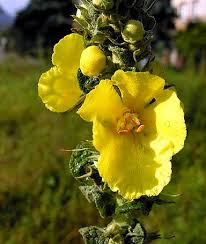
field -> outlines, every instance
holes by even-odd
[[[89,124],[85,123],[74,113],[54,114],[45,109],[37,94],[37,82],[40,74],[48,69],[49,65],[42,61],[37,62],[33,60],[12,56],[0,65],[0,162],[1,166],[0,177],[0,243],[9,244],[22,244],[26,243],[33,244],[52,244],[81,243],[78,228],[89,225],[96,224],[102,225],[108,223],[99,217],[95,208],[82,197],[77,185],[70,175],[68,167],[69,153],[60,149],[71,149],[82,140],[91,138],[91,128]],[[206,155],[206,103],[205,99],[206,89],[206,75],[204,63],[196,72],[191,65],[182,72],[167,69],[167,81],[176,86],[179,96],[184,103],[188,130],[188,135],[185,147],[173,160],[173,177],[171,182],[165,189],[163,193],[170,200],[175,201],[175,204],[156,206],[148,218],[141,218],[149,230],[159,230],[163,238],[155,243],[164,244],[168,243],[175,244],[206,243],[205,227],[206,223],[206,173],[205,169]],[[170,240],[170,236],[176,236]]]

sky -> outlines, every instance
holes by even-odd
[[[13,16],[15,15],[17,11],[22,9],[23,8],[24,8],[29,1],[30,0],[0,0],[0,6],[8,13]]]

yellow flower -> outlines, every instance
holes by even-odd
[[[174,90],[170,89],[164,89],[165,81],[160,77],[153,75],[148,72],[124,72],[118,69],[112,77],[112,81],[108,80],[102,80],[98,86],[87,95],[84,103],[78,112],[84,120],[93,122],[93,142],[100,155],[97,166],[100,174],[103,179],[113,191],[118,191],[125,198],[129,200],[136,199],[143,195],[152,196],[158,195],[162,191],[163,187],[169,183],[171,176],[171,159],[173,155],[180,151],[183,147],[186,134],[186,128],[184,118],[184,113],[180,102]],[[115,91],[118,88],[121,96]]]
[[[90,77],[99,75],[105,68],[106,66],[106,57],[104,53],[99,47],[95,46],[89,46],[82,52],[80,62],[80,68],[83,74]]]
[[[38,85],[38,91],[39,95],[47,108],[54,112],[64,112],[72,108],[77,104],[80,99],[82,92],[79,87],[77,79],[77,72],[79,68],[80,64],[80,60],[81,54],[84,49],[84,45],[83,38],[81,35],[73,33],[74,34],[67,35],[56,44],[54,48],[54,52],[52,58],[52,62],[54,66],[48,71],[41,76]]]
[[[73,108],[80,100],[80,98],[83,94],[79,86],[77,78],[77,74],[79,67],[85,75],[90,76],[95,76],[100,74],[104,69],[106,65],[106,57],[102,51],[96,46],[91,46],[84,49],[84,45],[83,36],[74,33],[66,36],[57,43],[54,47],[54,52],[52,56],[52,62],[54,66],[48,71],[42,74],[39,80],[38,87],[38,93],[46,107],[50,110],[54,112],[64,112],[68,110]]]

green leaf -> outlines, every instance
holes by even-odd
[[[123,204],[116,208],[116,213],[119,214],[124,214],[128,213],[133,214],[131,213],[135,211],[139,211],[143,214],[147,216],[150,212],[151,211],[154,204],[158,204],[159,205],[173,203],[173,202],[165,200],[159,198],[159,196],[155,197],[148,197],[144,196],[139,199],[131,202],[124,202]]]
[[[101,217],[103,218],[111,216],[115,211],[116,204],[116,200],[114,194],[114,193],[103,190],[99,187],[97,185],[93,185],[91,186],[81,186],[79,187],[81,191],[86,198],[89,202],[94,202],[99,212]]]
[[[100,43],[100,44],[104,42],[106,39],[106,37],[103,32],[99,31],[97,31],[93,36],[91,39],[91,42],[94,43]]]
[[[141,224],[139,223],[138,222],[132,231],[129,231],[131,232],[127,234],[126,239],[128,244],[143,244],[145,239],[145,231]]]
[[[85,243],[86,244],[108,244],[109,242],[109,238],[104,236],[104,229],[94,226],[89,227],[81,228],[79,231],[82,236]]]
[[[128,213],[135,210],[141,210],[142,208],[141,204],[138,200],[138,202],[134,201],[130,202],[127,202],[122,205],[118,207],[117,206],[116,213],[119,214],[123,214]]]
[[[77,77],[79,84],[80,89],[86,94],[90,92],[93,88],[94,89],[97,84],[99,84],[100,81],[98,77],[89,77],[84,75],[80,69],[79,69],[77,73]]]
[[[72,15],[72,16],[75,22],[76,21],[81,27],[82,25],[82,28],[87,28],[89,24],[88,23],[85,19],[80,18],[74,15]]]
[[[134,62],[132,52],[131,53],[128,49],[122,48],[115,46],[111,46],[110,44],[109,49],[110,51],[117,56],[120,61],[120,65],[128,66],[129,67],[134,66]]]
[[[87,142],[83,142],[77,146],[75,150],[74,148],[72,155],[71,155],[69,164],[71,173],[74,177],[80,177],[88,173],[87,170],[88,166],[89,166],[93,165],[95,160],[96,160],[98,155],[91,143]]]

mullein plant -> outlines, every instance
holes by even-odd
[[[173,87],[165,82],[163,67],[156,61],[151,49],[155,20],[148,12],[152,5],[148,6],[147,0],[82,0],[76,5],[78,13],[72,17],[78,24],[78,28],[74,29],[74,33],[67,35],[55,45],[52,57],[53,68],[40,76],[38,87],[39,95],[47,108],[54,112],[77,111],[82,119],[93,124],[93,140],[80,143],[71,155],[69,166],[71,173],[80,184],[79,188],[89,202],[93,202],[103,218],[109,217],[113,220],[105,228],[93,226],[80,229],[81,234],[85,242],[89,244],[102,243],[117,244],[148,243],[160,237],[156,232],[148,233],[138,219],[141,214],[149,215],[153,204],[162,204],[170,202],[161,197],[160,193],[170,180],[172,171],[171,158],[183,148],[186,135],[186,128],[182,105]]]

